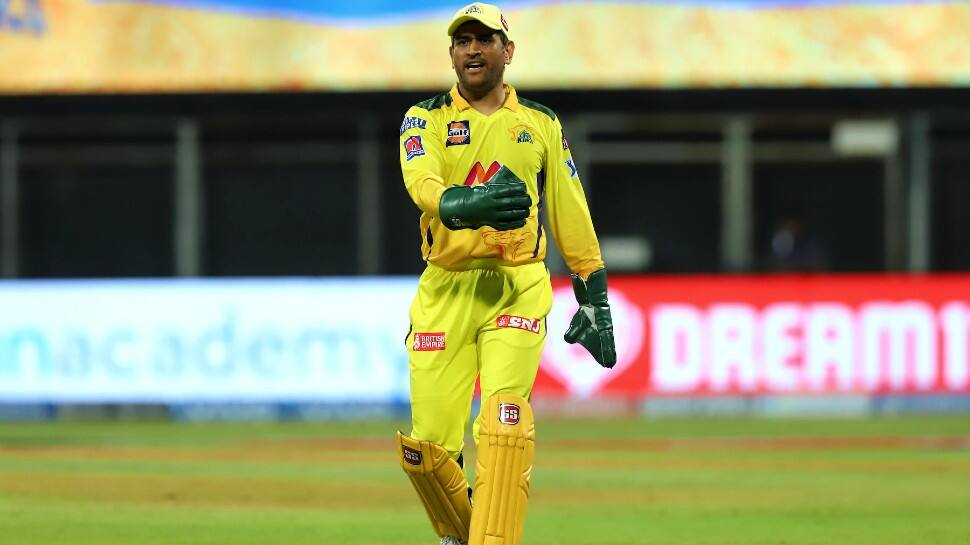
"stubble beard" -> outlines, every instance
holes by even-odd
[[[463,90],[473,95],[471,98],[480,98],[485,96],[501,84],[504,73],[504,66],[493,69],[488,69],[479,83],[473,83],[463,76],[463,70],[456,70],[459,82]]]

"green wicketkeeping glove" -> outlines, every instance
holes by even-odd
[[[499,230],[510,230],[524,227],[532,202],[527,191],[526,184],[504,165],[486,184],[474,186],[456,186],[445,190],[439,202],[439,215],[444,225],[451,230],[474,229],[487,225]]]
[[[602,367],[611,368],[616,364],[616,354],[611,313],[607,297],[606,269],[601,269],[590,274],[585,282],[576,274],[572,274],[572,282],[575,295],[580,307],[574,316],[564,336],[565,341],[571,344],[579,342],[594,358]]]

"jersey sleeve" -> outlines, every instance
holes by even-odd
[[[570,270],[585,279],[594,271],[604,268],[599,245],[581,182],[559,119],[552,119],[545,164],[547,201],[549,224],[561,254]]]
[[[438,205],[441,195],[446,188],[442,174],[444,163],[443,139],[438,137],[440,131],[431,112],[415,105],[408,110],[402,123],[400,134],[400,161],[405,187],[415,204],[424,212],[433,216],[438,216]]]

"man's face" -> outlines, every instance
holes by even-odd
[[[470,21],[458,27],[454,33],[450,51],[453,67],[463,88],[473,92],[484,94],[502,83],[505,65],[511,62],[514,46],[513,42],[503,43],[501,32],[489,28],[477,21]]]

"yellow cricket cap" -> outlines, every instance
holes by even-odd
[[[466,22],[475,20],[480,22],[487,27],[504,33],[507,38],[511,40],[508,23],[501,11],[497,6],[490,4],[475,2],[460,9],[456,12],[448,28],[448,35],[452,36],[457,28]]]

